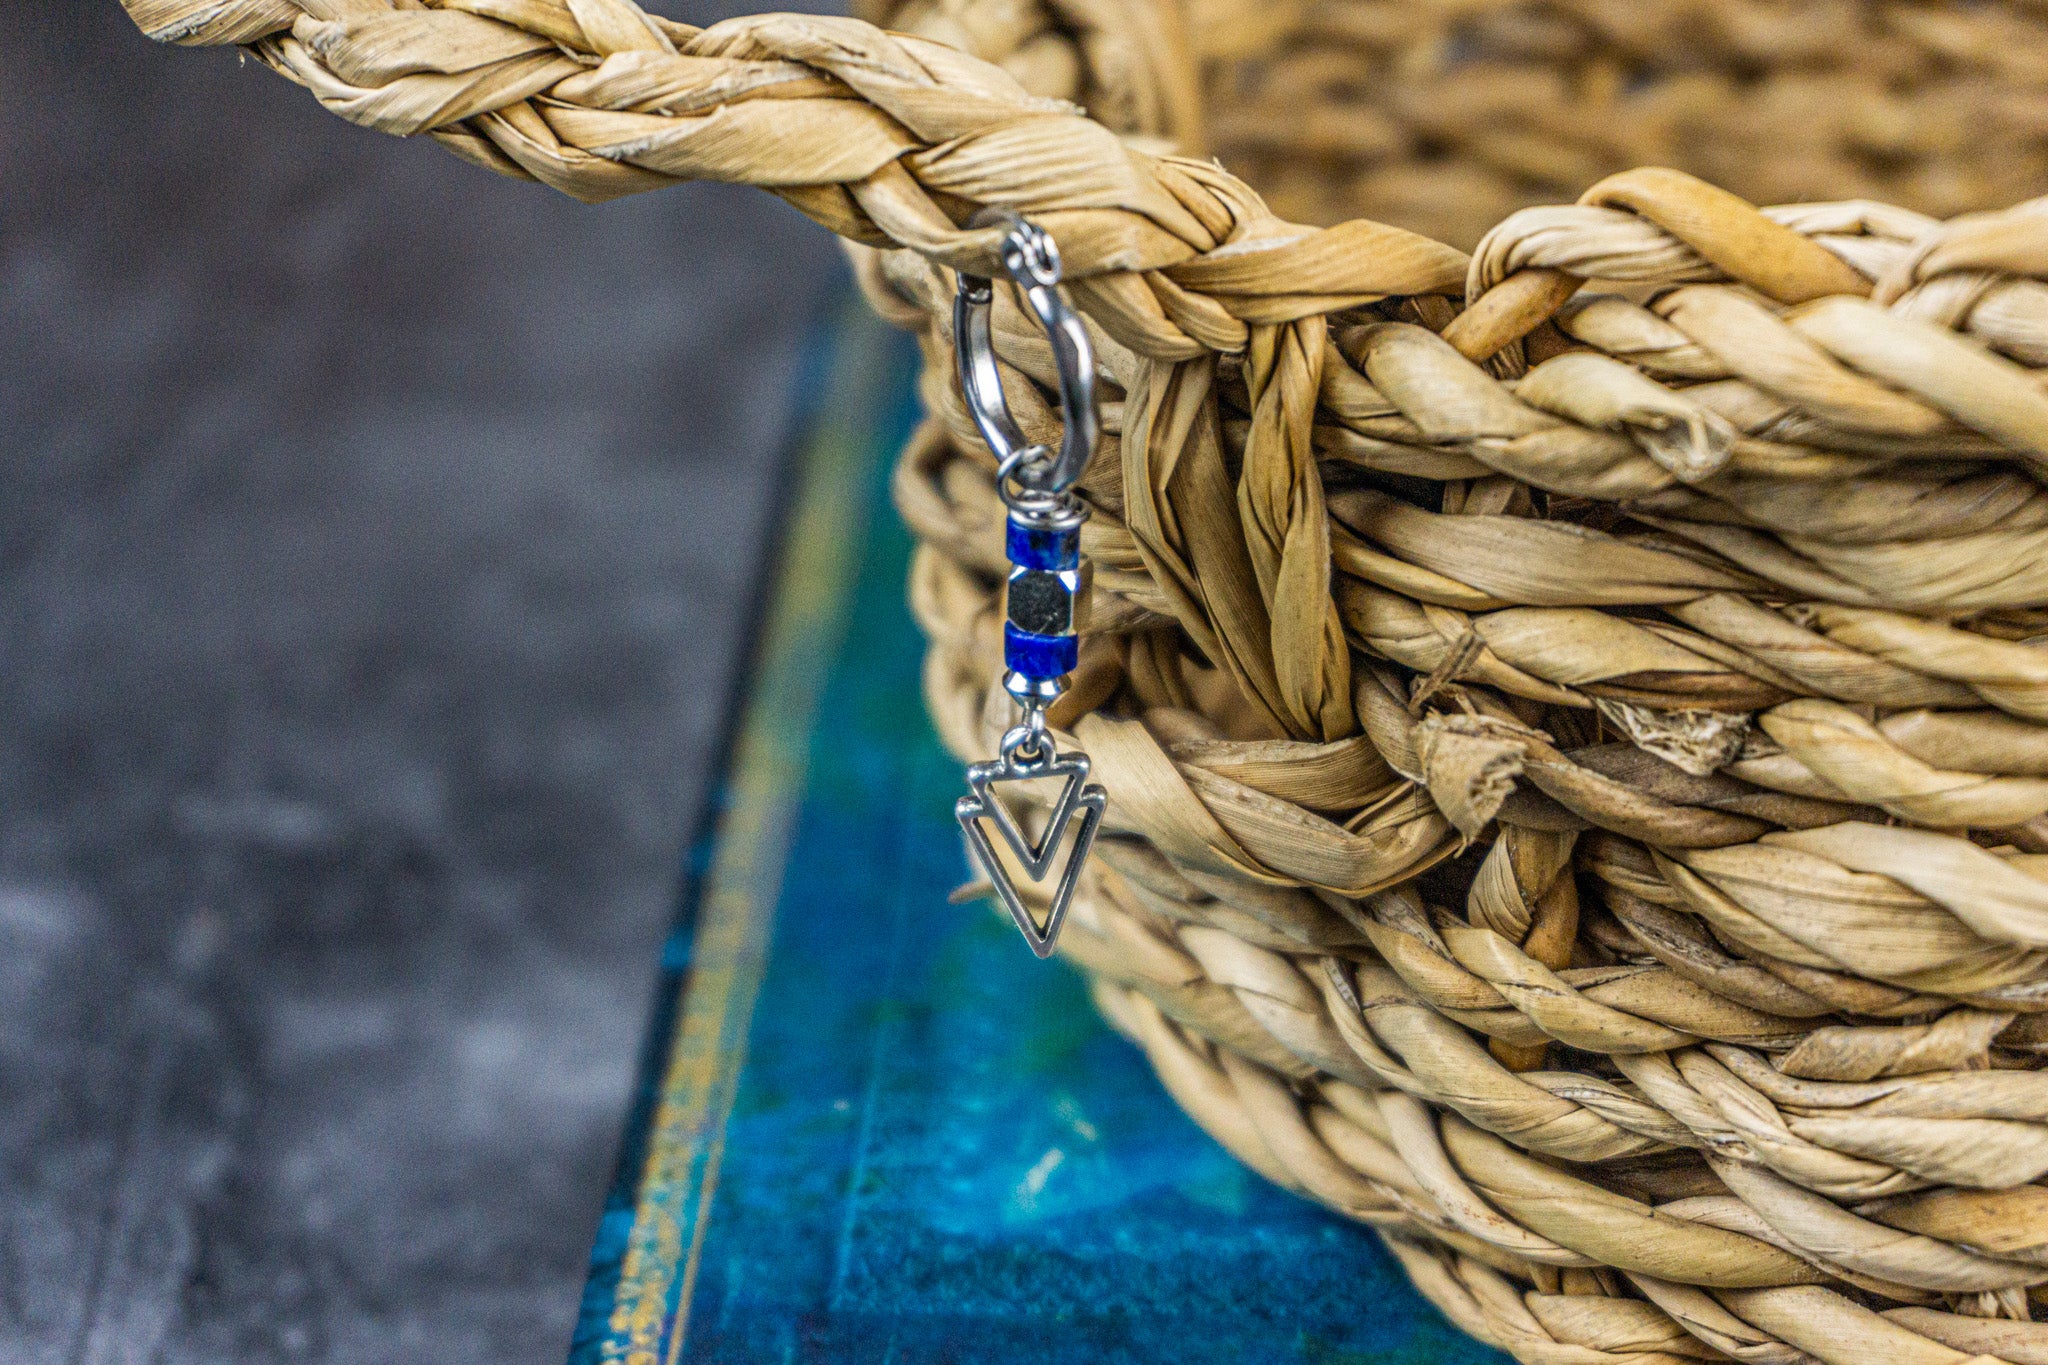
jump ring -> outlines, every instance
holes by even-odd
[[[1023,722],[1006,731],[1000,745],[1000,755],[1005,765],[1015,773],[1026,774],[1049,765],[1055,757],[1055,747],[1042,710],[1034,708],[1027,711]]]

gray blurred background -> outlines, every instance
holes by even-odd
[[[0,1362],[553,1362],[564,1353],[692,811],[701,799],[767,538],[800,347],[841,275],[828,235],[764,194],[700,185],[592,209],[339,122],[293,86],[229,53],[158,49],[139,37],[113,0],[14,0],[0,5],[0,1120]],[[701,23],[724,13],[670,0],[654,8]]]

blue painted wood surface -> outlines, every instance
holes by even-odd
[[[918,692],[921,643],[902,599],[911,542],[886,505],[887,464],[912,422],[913,347],[851,312],[822,344],[812,382],[819,399],[778,581],[739,720],[720,816],[695,855],[654,1018],[643,1085],[597,1244],[571,1365],[790,1362],[818,1365],[1328,1362],[1459,1365],[1506,1361],[1453,1330],[1412,1290],[1372,1234],[1265,1184],[1226,1155],[1173,1106],[1137,1051],[1106,1029],[1071,969],[1038,962],[987,906],[946,903],[966,874],[952,810],[961,775],[932,735]]]

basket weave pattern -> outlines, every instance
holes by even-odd
[[[1084,482],[1098,601],[1074,688],[1055,711],[1112,791],[1111,824],[1063,945],[1187,1111],[1261,1174],[1380,1229],[1421,1288],[1464,1328],[1530,1362],[2048,1362],[2048,1326],[2031,1321],[2048,1274],[2048,652],[2048,212],[2034,205],[1946,219],[1856,199],[1765,209],[1676,170],[1620,171],[1566,204],[1515,206],[1637,157],[1679,161],[1784,196],[1879,191],[1940,214],[2005,202],[2048,180],[2040,12],[2026,5],[1437,4],[920,0],[865,22],[774,15],[695,30],[604,0],[124,0],[145,32],[182,43],[241,43],[343,116],[593,200],[699,177],[762,185],[848,239],[875,305],[924,339],[928,419],[899,468],[898,502],[922,543],[912,577],[934,719],[960,753],[987,754],[1000,727],[1001,504],[949,368],[952,268],[990,272],[995,232],[959,229],[982,204],[1012,204],[1055,235],[1108,382],[1104,437]],[[994,327],[1014,407],[1034,440],[1057,436],[1046,344],[1000,288]],[[1232,150],[1320,229],[1292,223],[1221,166],[1172,148]],[[1455,246],[1349,214],[1408,207]]]

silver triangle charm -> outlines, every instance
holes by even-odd
[[[1006,753],[1005,757],[969,766],[967,777],[972,794],[959,799],[954,809],[975,859],[1037,957],[1050,957],[1108,803],[1104,787],[1086,781],[1091,766],[1084,753],[1058,754],[1047,737],[1044,756],[1034,761]],[[996,784],[1064,776],[1066,780],[1037,841],[1032,840],[992,791]],[[1065,866],[1058,872],[1043,925],[1035,920],[987,833],[987,825],[993,824],[1033,885],[1045,882],[1052,873],[1063,841],[1078,812],[1080,819]]]
[[[1079,801],[1091,766],[1086,754],[1073,752],[1033,766],[1002,759],[971,765],[966,772],[972,796],[959,807],[961,811],[974,804],[976,818],[985,817],[994,824],[1032,882],[1044,880],[1058,851],[1060,839]],[[1007,808],[995,796],[991,788],[999,782],[1054,778],[1066,778],[1039,840],[1033,842]]]

